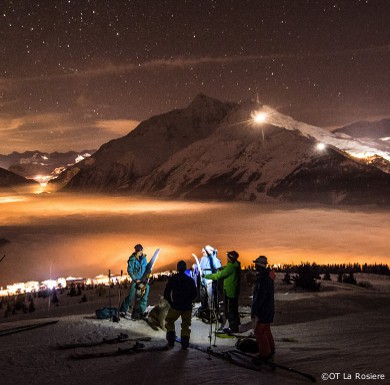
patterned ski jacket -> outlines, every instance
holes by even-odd
[[[258,272],[253,294],[253,300],[252,304],[251,313],[252,318],[257,317],[260,323],[272,323],[274,318],[274,284],[275,274],[272,270],[261,267]]]
[[[218,272],[217,273],[204,275],[204,278],[209,279],[215,280],[220,279],[224,279],[223,284],[223,289],[227,297],[231,298],[235,298],[239,296],[240,286],[240,280],[241,266],[239,261],[232,262],[228,261],[227,265]]]
[[[137,258],[135,253],[134,253],[129,257],[128,262],[128,264],[127,271],[133,281],[140,280],[142,277],[146,269],[148,263],[145,255],[140,256],[140,259]]]

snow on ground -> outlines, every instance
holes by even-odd
[[[88,302],[84,303],[65,295],[59,297],[59,306],[47,309],[45,299],[43,309],[39,309],[38,301],[34,320],[34,314],[10,316],[1,320],[0,331],[13,327],[51,320],[60,320],[55,324],[14,334],[0,337],[0,369],[2,385],[37,384],[43,385],[98,384],[160,384],[164,385],[179,384],[305,384],[311,381],[292,373],[280,370],[272,371],[265,367],[259,373],[242,368],[195,350],[182,351],[179,345],[168,351],[79,360],[70,358],[73,353],[117,350],[117,345],[104,345],[95,347],[64,350],[55,347],[59,343],[94,341],[124,333],[132,337],[149,336],[153,339],[145,346],[165,346],[165,332],[152,330],[145,322],[121,319],[119,323],[96,319],[94,309],[108,305],[106,297],[94,297],[87,291]],[[321,282],[324,289],[321,293],[294,292],[290,286],[277,285],[275,322],[272,327],[277,346],[274,362],[314,375],[319,383],[326,382],[321,379],[321,373],[339,373],[339,380],[329,381],[338,384],[390,383],[389,357],[390,323],[390,282],[388,278],[365,275],[363,280],[372,282],[374,286],[369,289],[334,282]],[[193,317],[191,342],[208,347],[209,326]],[[220,351],[232,348],[236,339],[217,337],[215,350]],[[150,304],[155,304],[164,287],[164,283],[156,282],[151,289]],[[356,374],[371,374],[384,374],[385,380],[363,380],[355,379]],[[247,312],[250,301],[248,289],[243,291],[241,301],[243,312]],[[249,333],[251,325],[249,315],[242,317],[241,331]],[[122,348],[132,346],[131,341],[118,345]],[[113,303],[117,295],[116,291],[111,291]],[[295,342],[283,342],[285,338],[297,340]]]

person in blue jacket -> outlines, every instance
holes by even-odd
[[[129,309],[133,302],[134,301],[137,287],[141,282],[141,279],[145,272],[148,263],[146,258],[146,254],[143,254],[143,248],[141,244],[138,244],[134,246],[135,251],[131,255],[128,260],[127,271],[130,276],[132,280],[129,293],[122,303],[120,309],[120,315],[123,317],[141,318],[145,316],[149,291],[149,285],[147,282],[144,291],[144,293],[140,299],[139,305],[140,315],[132,315]]]
[[[201,298],[201,307],[203,310],[210,309],[214,309],[218,311],[219,302],[217,297],[218,283],[210,279],[202,278],[201,287],[200,300]],[[220,270],[222,268],[222,264],[218,256],[218,251],[211,246],[207,244],[202,250],[202,257],[200,261],[200,267],[204,275],[213,274]]]

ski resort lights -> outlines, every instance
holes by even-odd
[[[316,145],[316,149],[319,151],[324,151],[326,149],[326,145],[323,143],[319,143]]]
[[[260,124],[264,123],[267,119],[268,115],[266,112],[262,111],[257,111],[252,113],[252,117],[255,123]]]

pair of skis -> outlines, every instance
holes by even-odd
[[[127,334],[121,333],[119,335],[113,338],[107,338],[109,339],[104,338],[99,341],[81,342],[57,344],[56,347],[59,349],[70,349],[84,347],[82,348],[93,347],[108,344],[108,345],[117,344],[128,342],[143,342],[150,341],[151,337],[148,336],[135,338],[129,338]]]
[[[247,335],[239,333],[232,333],[220,332],[216,331],[216,336],[220,338],[227,338],[246,339],[255,339],[256,337],[252,334]],[[294,343],[298,342],[299,341],[294,338],[290,337],[285,337],[281,338],[275,338],[275,341],[281,342]]]
[[[0,337],[21,332],[30,330],[46,326],[55,324],[59,321],[57,320],[54,321],[42,322],[11,328],[5,329],[0,331]]]
[[[215,351],[209,347],[205,347],[197,345],[190,343],[189,347],[202,352],[208,354],[209,358],[214,357],[221,359],[235,365],[248,369],[259,372],[261,372],[261,365],[269,366],[270,369],[274,370],[278,369],[290,372],[304,377],[308,379],[312,382],[316,382],[315,377],[309,374],[294,369],[287,366],[281,365],[272,361],[266,360],[258,360],[258,363],[254,363],[253,359],[257,356],[254,356],[236,349],[229,350],[225,351]],[[176,341],[181,343],[181,339],[177,337]]]
[[[128,355],[149,352],[164,351],[168,350],[168,345],[158,346],[154,346],[146,347],[142,342],[136,341],[134,345],[128,348],[120,348],[120,347],[116,350],[96,352],[88,352],[74,353],[71,357],[74,359],[87,359],[104,357],[108,357],[122,355]]]

